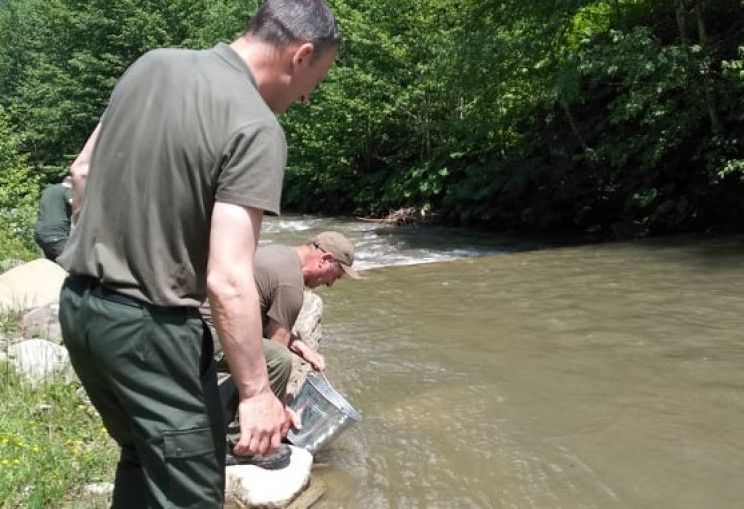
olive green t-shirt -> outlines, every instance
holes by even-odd
[[[48,241],[66,239],[70,233],[71,223],[70,219],[71,215],[71,188],[60,183],[46,187],[43,191],[40,198],[38,216],[34,232],[37,238]]]
[[[286,144],[282,127],[259,93],[249,69],[230,47],[222,43],[209,50],[157,49],[143,55],[123,74],[111,96],[92,155],[80,219],[59,261],[71,274],[90,276],[123,293],[160,306],[199,306],[206,297],[206,275],[211,217],[215,200],[279,213]]]

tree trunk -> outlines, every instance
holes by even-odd
[[[676,0],[675,5],[676,20],[681,43],[683,45],[687,45],[686,15],[686,12],[684,0]]]
[[[704,70],[703,75],[706,104],[713,132],[720,133],[723,128],[716,106],[714,82],[711,73],[709,61]],[[693,9],[696,18],[699,42],[706,55],[711,55],[713,51],[710,51],[705,24],[703,16],[704,6],[704,2],[700,1]]]
[[[568,103],[564,101],[560,101],[560,104],[563,109],[569,123],[571,130],[576,138],[580,144],[584,152],[590,151],[590,149],[586,141],[579,131],[574,119]]]

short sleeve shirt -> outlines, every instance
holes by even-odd
[[[304,293],[304,282],[301,262],[295,249],[289,246],[281,245],[270,245],[257,248],[254,267],[256,284],[260,300],[263,336],[268,337],[267,328],[272,318],[290,331],[295,323],[303,305]],[[203,318],[212,326],[212,316],[208,300],[201,308]]]
[[[40,199],[38,217],[35,227],[35,233],[38,238],[47,240],[60,239],[66,238],[70,232],[71,202],[70,204],[71,192],[71,188],[60,183],[46,187],[43,191]]]
[[[206,278],[212,210],[216,201],[251,207],[278,214],[286,155],[286,140],[276,117],[261,97],[248,67],[228,45],[220,44],[210,50],[157,49],[143,55],[123,74],[111,96],[92,155],[80,219],[59,262],[72,274],[89,276],[120,292],[162,306],[199,306],[206,297]]]
[[[293,247],[281,245],[270,245],[257,249],[255,264],[255,276],[257,288],[260,296],[262,321],[265,330],[271,318],[291,331],[303,306],[304,284],[301,262],[297,253]]]

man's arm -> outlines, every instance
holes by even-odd
[[[100,121],[87,140],[83,148],[72,164],[70,170],[70,174],[72,182],[72,222],[76,223],[79,215],[82,202],[85,184],[88,173],[92,152],[98,137],[101,126]]]
[[[326,368],[325,358],[305,343],[297,336],[292,334],[290,330],[279,322],[273,319],[269,319],[269,325],[267,326],[266,335],[267,339],[278,342],[287,347],[294,353],[309,363],[314,370],[323,372]]]
[[[268,323],[265,329],[265,338],[275,341],[289,348],[292,338],[291,330],[273,318],[269,318]]]
[[[262,218],[262,210],[217,202],[213,209],[207,283],[212,316],[239,395],[238,417],[240,423],[241,437],[234,451],[240,455],[264,454],[277,450],[291,423],[291,416],[271,391],[262,349],[262,336],[259,299],[254,280],[254,256]]]

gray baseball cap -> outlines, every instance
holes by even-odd
[[[350,240],[342,234],[336,231],[324,231],[316,236],[311,240],[317,247],[323,251],[332,255],[340,264],[345,273],[350,277],[354,279],[361,279],[361,277],[352,267],[354,260],[354,247]]]

